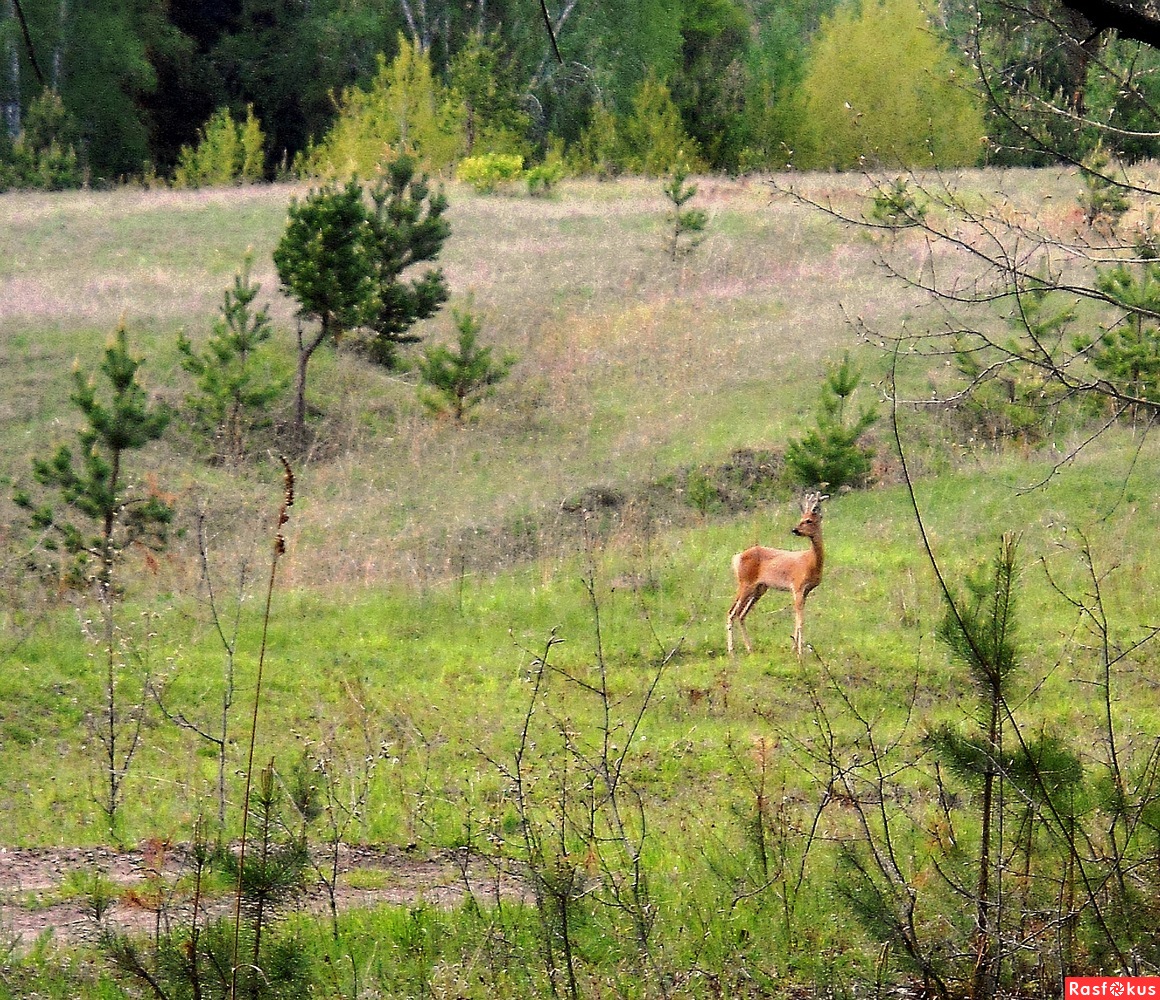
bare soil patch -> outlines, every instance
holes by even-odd
[[[90,877],[98,874],[113,885],[113,900],[102,920],[116,931],[150,933],[166,918],[171,927],[192,916],[192,903],[172,888],[192,870],[187,846],[150,844],[134,851],[103,848],[0,849],[0,938],[24,949],[49,930],[57,941],[72,944],[96,939],[100,930],[89,895],[77,889]],[[425,855],[406,849],[343,845],[340,849],[336,901],[339,911],[383,905],[428,905],[452,908],[470,894],[482,899],[524,899],[526,889],[518,876],[493,861],[458,850]],[[297,909],[319,914],[329,912],[329,894],[321,877],[312,874],[302,895],[292,905]],[[233,895],[217,895],[201,901],[202,918],[233,912]]]

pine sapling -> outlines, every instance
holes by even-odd
[[[507,377],[516,359],[509,354],[498,360],[492,358],[492,347],[480,346],[478,338],[481,322],[471,312],[454,313],[459,333],[456,349],[441,345],[426,350],[417,365],[421,379],[420,399],[432,413],[450,412],[457,423],[463,423],[471,409],[493,392],[495,387]]]
[[[669,226],[668,253],[673,260],[692,252],[704,238],[703,233],[708,221],[708,214],[700,209],[685,208],[686,204],[697,194],[698,189],[695,184],[685,184],[690,172],[682,157],[674,168],[663,190],[672,206],[668,215]]]

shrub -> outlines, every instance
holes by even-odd
[[[228,108],[218,109],[199,133],[197,147],[183,146],[180,151],[174,179],[176,186],[188,188],[223,186],[261,181],[265,176],[264,135],[250,105],[248,105],[245,122],[235,122]]]
[[[430,57],[400,35],[398,54],[390,63],[380,54],[377,73],[367,90],[354,86],[344,90],[338,102],[338,117],[321,142],[295,157],[295,170],[299,175],[328,177],[373,176],[403,152],[413,155],[424,169],[434,172],[451,166],[459,152],[462,109],[456,109],[448,94],[433,72]]]
[[[623,125],[624,155],[625,166],[630,172],[650,176],[663,176],[683,165],[688,173],[704,167],[697,144],[686,132],[678,109],[667,86],[651,77],[642,83],[633,100],[633,110]]]
[[[468,157],[460,162],[456,171],[457,179],[463,183],[471,185],[477,193],[485,194],[494,192],[501,184],[514,181],[520,177],[523,171],[523,157],[517,154],[488,153],[477,157]]]
[[[74,145],[75,123],[56,93],[47,89],[30,103],[24,118],[22,134],[11,142],[0,136],[0,191],[12,188],[27,188],[51,191],[80,187],[83,181],[83,174]]]
[[[550,157],[543,162],[529,168],[525,173],[525,178],[530,196],[548,196],[557,183],[564,177],[566,170],[561,157]]]
[[[832,16],[824,18],[811,46],[808,68],[802,86],[806,116],[799,139],[797,165],[806,168],[851,168],[863,162],[906,167],[974,165],[979,160],[985,127],[976,96],[963,84],[968,76],[965,67],[934,32],[917,0],[891,0],[840,7]]]

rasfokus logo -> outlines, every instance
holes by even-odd
[[[1160,998],[1160,977],[1068,977],[1065,981],[1064,998],[1111,998],[1115,1000],[1142,997]]]

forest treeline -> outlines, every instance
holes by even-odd
[[[427,169],[445,173],[464,158],[482,155],[519,156],[528,166],[556,157],[576,172],[665,172],[677,156],[691,167],[730,172],[784,167],[843,168],[866,163],[907,166],[1042,163],[1061,154],[1081,160],[1098,140],[1060,115],[1058,143],[1049,153],[1028,146],[1001,117],[989,114],[971,61],[980,53],[1023,88],[1030,84],[1048,102],[1077,104],[1092,119],[1119,126],[1102,144],[1122,159],[1153,156],[1157,140],[1132,124],[1157,103],[1156,53],[1108,35],[1092,60],[1055,58],[1033,22],[1016,32],[998,7],[981,20],[967,1],[743,0],[252,0],[93,0],[6,0],[0,7],[0,186],[64,187],[139,179],[194,183],[340,173],[405,146]],[[1127,66],[1135,85],[1111,84]]]

